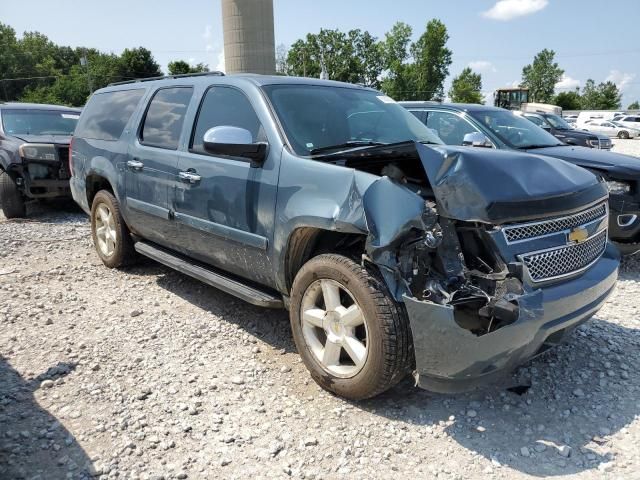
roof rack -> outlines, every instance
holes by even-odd
[[[224,72],[218,71],[211,71],[209,72],[204,72],[172,75],[141,78],[130,80],[110,83],[108,86],[122,85],[142,82],[153,81],[167,79],[175,79],[189,77],[212,76],[225,76]]]

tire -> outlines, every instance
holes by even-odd
[[[293,335],[297,349],[314,380],[325,390],[351,400],[360,400],[373,397],[391,388],[409,373],[413,364],[412,343],[409,324],[404,308],[393,300],[382,280],[349,258],[335,254],[324,254],[314,258],[304,265],[296,276],[291,290],[290,317]],[[364,325],[357,324],[357,317],[345,313],[359,311]],[[324,298],[333,298],[330,306]],[[333,358],[333,361],[324,362],[324,358]],[[354,342],[353,338],[359,341],[360,345]]]
[[[26,214],[25,200],[23,195],[20,191],[15,183],[7,173],[0,169],[0,208],[7,219],[18,218],[24,218]]]
[[[104,265],[110,268],[120,268],[131,264],[136,256],[129,230],[122,216],[117,199],[109,191],[101,190],[95,196],[92,204],[91,217],[91,228],[94,245],[98,254]]]
[[[621,131],[620,133],[619,131],[618,137],[621,139],[629,139],[629,133],[626,131]]]

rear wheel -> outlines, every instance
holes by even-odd
[[[96,194],[92,203],[91,222],[92,236],[97,253],[104,264],[110,268],[117,268],[130,264],[136,256],[130,233],[122,217],[117,199],[109,191],[103,190]]]
[[[620,133],[619,131],[618,137],[621,139],[629,139],[629,133],[626,131],[621,131]]]
[[[9,219],[14,218],[22,218],[26,216],[26,210],[24,197],[11,177],[4,171],[0,169],[0,207],[5,217]]]
[[[410,371],[411,363],[410,332],[406,316],[402,308],[395,303],[381,280],[351,259],[336,254],[325,254],[314,258],[304,265],[295,278],[291,293],[290,317],[294,339],[299,353],[314,379],[322,388],[349,399],[358,400],[375,396],[392,387]]]

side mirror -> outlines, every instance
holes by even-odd
[[[203,144],[205,151],[214,155],[220,155],[247,158],[257,163],[263,163],[266,157],[267,148],[268,144],[264,142],[253,142],[252,134],[247,130],[242,128],[230,126],[217,126],[206,131],[203,138]]]
[[[492,144],[486,136],[480,132],[474,132],[465,134],[463,140],[462,145],[467,146],[483,148],[492,148],[493,146]]]
[[[547,124],[543,124],[542,126],[541,124],[541,128],[548,132],[550,132],[552,128],[548,125]]]

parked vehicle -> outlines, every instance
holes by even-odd
[[[624,139],[637,138],[640,134],[640,130],[634,128],[630,128],[616,122],[610,121],[594,120],[586,123],[582,126],[583,130],[590,132],[617,138]]]
[[[481,105],[455,104],[446,104],[434,105],[422,102],[400,102],[437,134],[447,145],[465,145],[519,151],[564,160],[588,169],[606,180],[610,189],[610,237],[624,254],[640,252],[640,159],[631,156],[565,144],[547,132],[521,117],[505,110]]]
[[[520,110],[523,104],[529,103],[529,89],[520,87],[506,87],[498,89],[494,92],[494,105],[497,107],[504,108],[510,110]]]
[[[523,112],[522,116],[550,133],[558,139],[567,144],[599,149],[608,150],[612,149],[612,142],[608,136],[574,129],[568,122],[558,115],[542,113],[533,113]]]
[[[355,400],[380,394],[413,370],[418,385],[441,392],[468,389],[502,374],[561,340],[567,332],[596,313],[615,285],[619,260],[607,241],[606,184],[588,171],[566,163],[531,155],[444,146],[432,132],[391,99],[372,89],[343,83],[288,77],[199,75],[113,85],[94,93],[84,110],[73,141],[73,197],[91,217],[92,232],[98,255],[107,267],[122,267],[136,251],[256,305],[288,308],[296,347],[314,379],[325,389]]]
[[[614,118],[614,122],[626,128],[632,128],[640,131],[640,115],[625,115],[615,119]]]
[[[603,121],[609,121],[613,120],[616,116],[625,114],[624,112],[610,111],[581,111],[578,115],[576,123],[580,129],[586,123],[590,121],[596,120]]]
[[[6,218],[20,218],[26,215],[25,204],[27,200],[70,196],[68,162],[68,151],[70,139],[80,114],[80,109],[52,105],[19,103],[0,103],[0,206]]]

